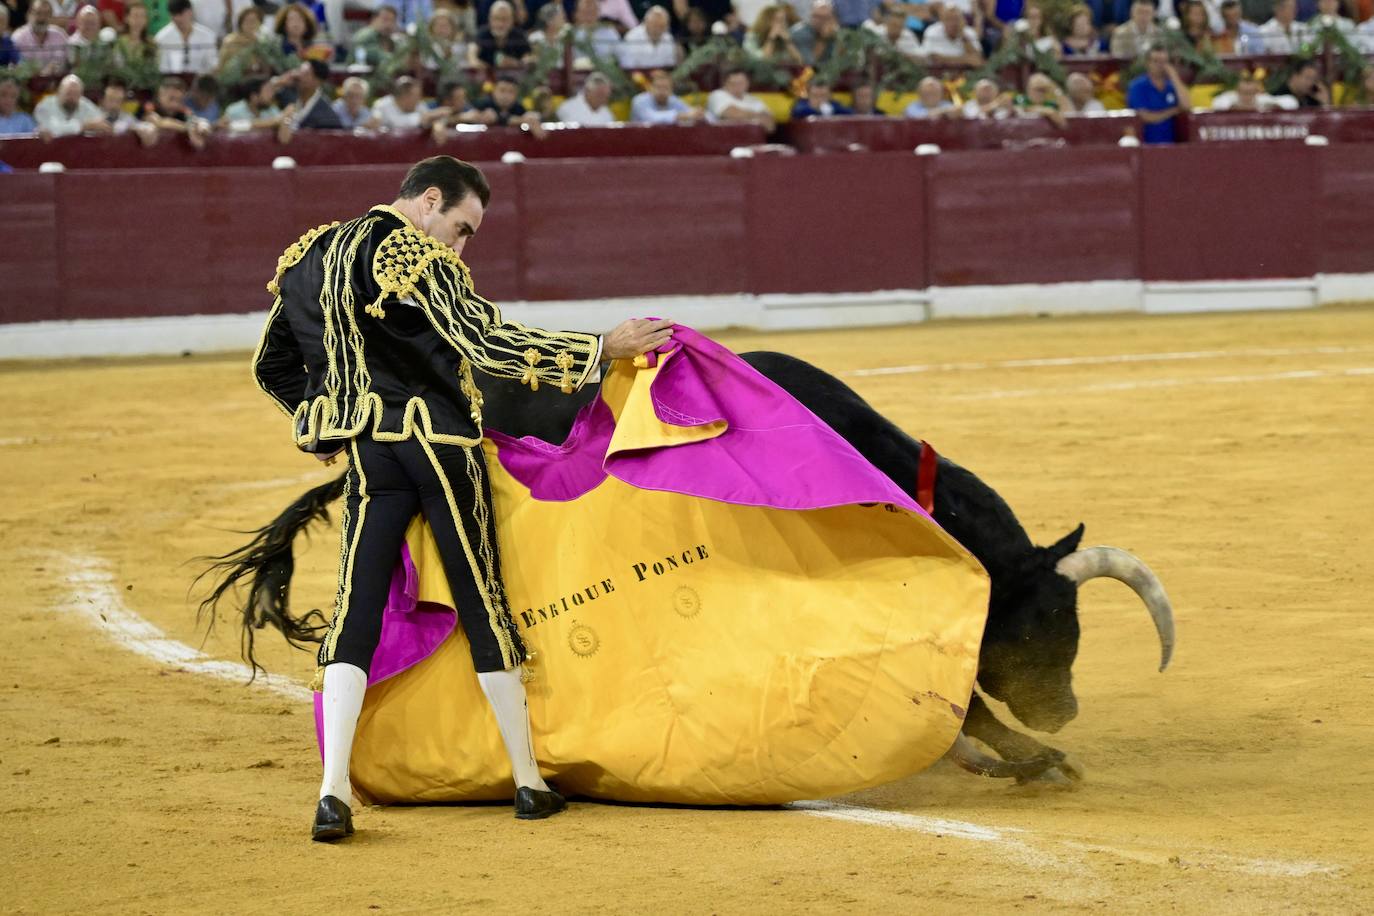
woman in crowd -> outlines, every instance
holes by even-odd
[[[240,10],[235,23],[235,30],[224,39],[220,46],[219,65],[221,70],[240,53],[256,46],[263,23],[263,15],[256,6],[250,6]]]
[[[528,38],[533,53],[537,54],[542,47],[559,47],[569,28],[566,14],[561,3],[550,2],[540,7],[536,16],[537,28],[529,33]]]
[[[771,63],[785,65],[800,65],[804,63],[802,55],[791,37],[789,15],[793,10],[789,4],[781,3],[764,7],[758,14],[752,27],[744,38],[744,50],[753,56]]]
[[[689,53],[707,43],[712,39],[710,19],[703,9],[693,5],[687,11],[675,36],[685,53]]]
[[[429,45],[422,62],[426,68],[438,70],[452,63],[460,66],[466,64],[469,54],[467,40],[460,28],[457,17],[448,9],[441,8],[434,11],[427,26],[428,31]]]
[[[115,43],[116,56],[122,65],[130,66],[158,60],[158,48],[149,35],[149,11],[146,5],[138,0],[130,0],[126,7],[124,29],[117,37]]]
[[[283,52],[289,55],[295,55],[302,58],[319,56],[317,40],[318,23],[308,7],[297,2],[282,7],[275,18],[274,31],[280,40]]]
[[[1071,8],[1068,30],[1062,41],[1062,51],[1064,56],[1096,56],[1102,52],[1101,38],[1094,26],[1092,9],[1084,4],[1078,4]]]
[[[1212,47],[1210,22],[1207,10],[1200,0],[1186,0],[1179,8],[1181,30],[1192,46],[1198,51],[1204,53],[1210,52]]]
[[[1023,17],[1026,27],[1022,40],[1032,45],[1039,52],[1059,59],[1061,53],[1060,42],[1053,34],[1047,25],[1044,11],[1038,2],[1029,2],[1024,5]],[[1003,43],[1017,40],[1017,29],[1003,33]]]

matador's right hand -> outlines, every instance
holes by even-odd
[[[651,350],[658,348],[672,339],[672,329],[675,323],[670,319],[630,319],[623,322],[606,334],[603,341],[602,360],[631,359]]]

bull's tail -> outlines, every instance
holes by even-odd
[[[328,521],[328,505],[343,495],[345,476],[312,488],[293,502],[269,524],[252,532],[253,538],[240,548],[221,555],[200,558],[212,563],[196,580],[214,575],[214,588],[197,609],[197,622],[206,621],[207,634],[213,629],[220,601],[244,581],[248,583],[248,597],[239,611],[242,658],[252,667],[253,678],[260,671],[267,673],[255,656],[255,631],[270,624],[276,627],[293,647],[303,649],[321,641],[330,621],[318,608],[293,617],[289,605],[290,583],[294,570],[293,542],[316,521]]]

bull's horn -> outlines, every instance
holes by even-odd
[[[1023,780],[1036,778],[1063,761],[1065,755],[1052,749],[1046,749],[1044,753],[1025,760],[1004,760],[993,757],[978,749],[961,730],[947,754],[956,765],[975,774],[995,778],[1015,778]]]
[[[1175,630],[1172,606],[1158,578],[1143,561],[1127,551],[1115,547],[1097,546],[1079,550],[1062,558],[1055,567],[1058,573],[1079,585],[1093,578],[1104,577],[1115,579],[1129,585],[1145,603],[1155,625],[1161,646],[1161,661],[1159,669],[1162,673],[1169,666],[1175,641]]]

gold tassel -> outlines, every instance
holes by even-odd
[[[563,394],[570,394],[573,390],[573,383],[570,371],[575,361],[573,355],[569,352],[565,351],[559,353],[555,358],[555,363],[563,372],[560,387]]]
[[[309,689],[313,692],[320,693],[324,690],[324,684],[325,666],[317,666],[315,673],[309,685]]]
[[[376,300],[364,308],[366,313],[378,319],[383,319],[387,316],[381,302],[385,299],[385,293]]]
[[[459,366],[460,390],[469,400],[470,408],[470,416],[480,430],[482,423],[482,409],[484,405],[484,398],[480,389],[476,384],[472,374],[472,365],[467,359],[462,359]]]
[[[529,368],[526,369],[521,379],[522,384],[526,384],[530,386],[531,391],[537,391],[539,386],[539,380],[535,372],[535,367],[538,363],[540,359],[540,353],[535,349],[531,348],[524,352],[524,358]]]

